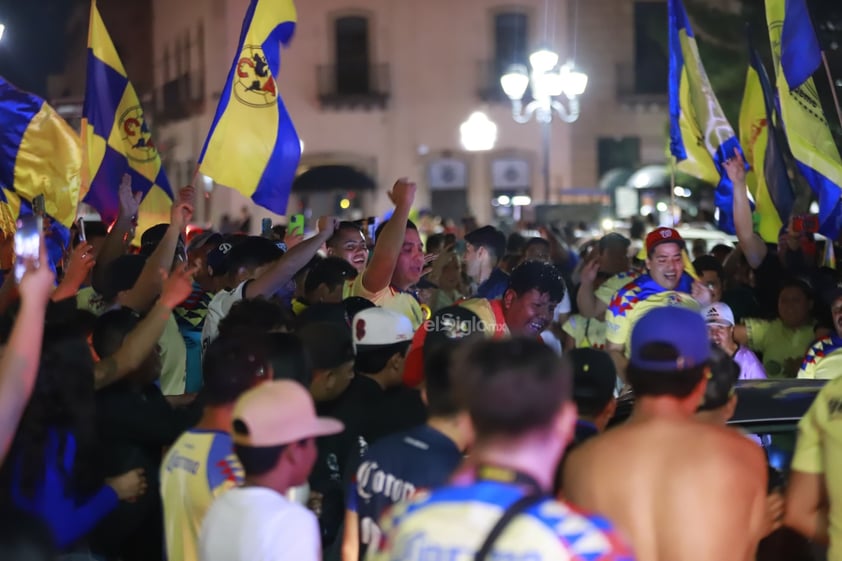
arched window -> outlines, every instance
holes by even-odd
[[[371,67],[369,57],[369,23],[368,18],[361,16],[347,16],[335,19],[335,35],[336,87],[337,93],[344,95],[365,94],[371,92],[370,81]]]

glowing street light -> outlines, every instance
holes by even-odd
[[[0,40],[1,42],[5,31],[5,25],[1,23],[0,24]]]

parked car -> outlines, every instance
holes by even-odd
[[[785,487],[796,443],[798,423],[809,408],[826,380],[775,379],[767,380],[741,381],[736,387],[737,403],[735,414],[728,424],[743,432],[763,447],[769,462],[769,487],[781,489]],[[782,528],[762,541],[757,556],[757,561],[820,561],[826,559],[826,549],[814,545],[788,528]],[[620,397],[615,415],[608,427],[624,422],[630,416],[634,402],[633,395],[627,394]]]

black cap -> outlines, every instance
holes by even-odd
[[[333,322],[314,322],[301,327],[296,334],[300,339],[314,370],[327,370],[335,368],[354,360],[354,353],[350,327]]]
[[[366,309],[377,307],[373,302],[363,297],[355,296],[347,297],[342,302],[345,308],[347,316],[349,319],[349,326],[357,312],[358,313]]]
[[[217,245],[223,241],[223,237],[220,233],[208,230],[198,234],[191,239],[190,240],[187,247],[187,252],[191,253],[200,249],[208,245],[210,246]]]
[[[599,241],[598,244],[600,250],[604,250],[610,248],[620,248],[627,250],[631,244],[631,240],[620,234],[615,232],[611,232],[602,237]]]
[[[468,233],[464,238],[466,242],[477,247],[484,247],[493,251],[497,259],[502,258],[506,250],[506,237],[502,232],[491,226],[485,226]]]
[[[152,254],[164,237],[170,225],[166,223],[162,223],[149,228],[141,235],[141,241],[140,254],[148,256]],[[184,245],[183,236],[180,235],[178,245],[179,251],[183,251]]]
[[[597,349],[589,348],[576,348],[567,353],[573,368],[573,396],[581,415],[596,415],[603,411],[605,407],[614,396],[617,380],[617,374],[615,364],[608,353]]]
[[[450,306],[438,310],[427,323],[427,331],[423,345],[423,355],[427,356],[438,348],[446,344],[459,341],[468,337],[477,336],[485,336],[483,321],[473,311],[461,306]]]

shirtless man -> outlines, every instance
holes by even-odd
[[[569,457],[564,473],[565,499],[589,511],[598,512],[615,522],[630,540],[638,561],[748,561],[753,559],[759,541],[765,533],[767,470],[761,449],[736,431],[698,421],[693,416],[704,395],[709,371],[710,350],[704,320],[698,312],[678,307],[660,307],[644,315],[632,330],[628,376],[637,400],[629,422],[587,442]]]

